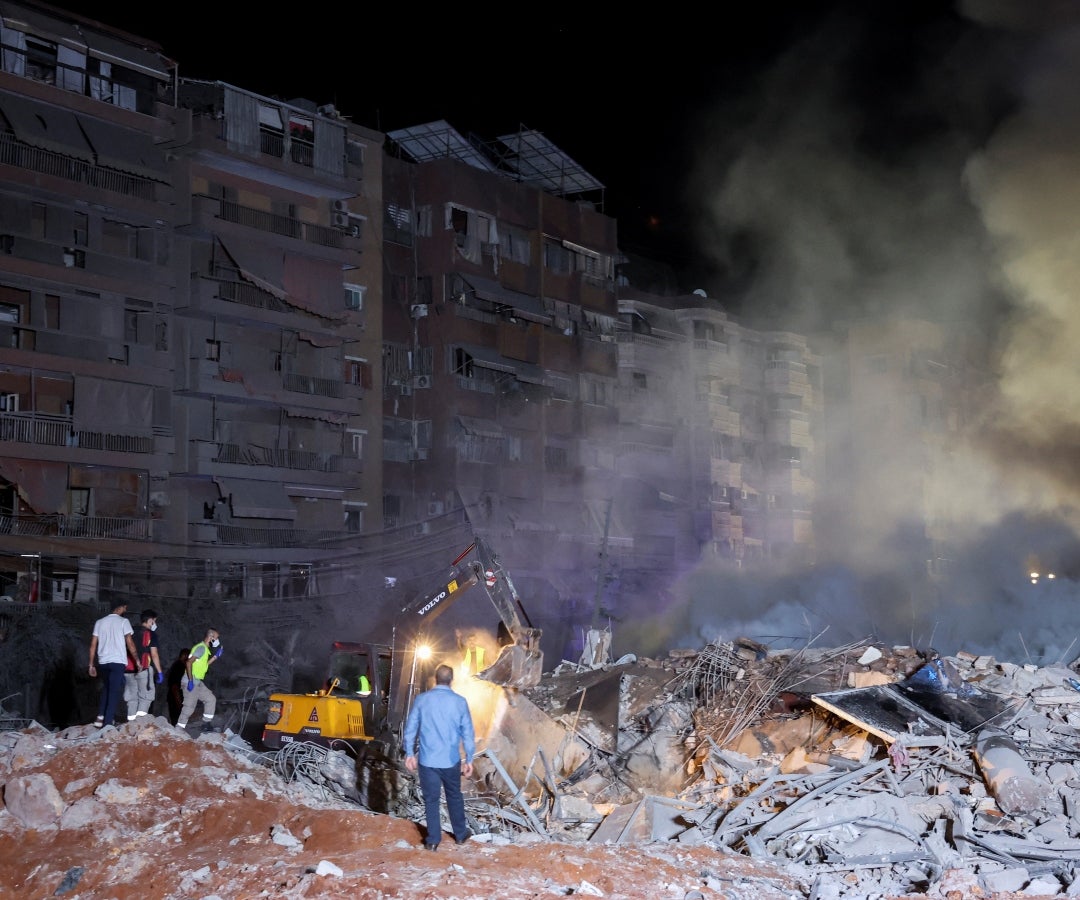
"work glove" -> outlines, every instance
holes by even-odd
[[[164,680],[164,673],[159,670],[156,674],[155,679],[157,684],[162,684]]]
[[[194,691],[195,687],[195,683],[194,679],[189,679],[187,683],[187,689],[190,693],[190,691]]]
[[[223,646],[219,646],[214,653],[214,658],[221,658],[223,651]]]

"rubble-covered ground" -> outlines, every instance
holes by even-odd
[[[990,898],[1080,896],[1080,684],[1071,668],[1019,666],[968,655],[927,659],[912,649],[869,646],[775,652],[746,640],[672,654],[668,659],[562,666],[513,702],[541,710],[561,740],[534,770],[510,775],[521,791],[494,804],[487,787],[475,785],[467,805],[477,836],[462,847],[445,840],[436,854],[420,848],[418,803],[387,816],[362,808],[334,775],[343,753],[260,754],[234,734],[183,734],[160,718],[97,730],[87,724],[54,731],[10,718],[0,733],[0,897],[157,898],[353,897],[364,898],[475,898],[589,896],[616,898]]]

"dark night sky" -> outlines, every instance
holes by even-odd
[[[435,13],[415,7],[378,7],[370,21],[313,6],[308,19],[296,8],[286,16],[248,5],[191,0],[180,6],[103,1],[93,14],[104,22],[158,42],[189,77],[223,80],[272,97],[330,102],[356,122],[384,131],[444,118],[461,131],[487,140],[524,126],[540,131],[606,185],[605,211],[619,219],[621,242],[695,273],[737,283],[747,266],[705,262],[690,241],[701,196],[690,176],[703,146],[711,146],[718,166],[738,150],[739,135],[759,108],[763,74],[799,44],[819,38],[851,94],[845,99],[865,122],[867,148],[876,153],[942,126],[941,111],[913,109],[924,68],[933,68],[972,29],[946,2],[925,0],[895,4],[818,0],[722,5],[703,18],[650,11],[640,17],[560,10],[557,21],[528,22],[529,12],[446,6]],[[748,249],[735,234],[733,246],[745,256]]]

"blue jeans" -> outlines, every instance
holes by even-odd
[[[125,690],[125,663],[119,663],[98,664],[97,669],[103,681],[103,687],[99,705],[99,713],[103,718],[104,725],[113,725],[117,708]]]
[[[427,832],[425,844],[435,847],[440,842],[441,836],[440,802],[442,791],[445,790],[447,807],[455,839],[460,842],[467,838],[468,832],[461,786],[461,767],[460,763],[448,768],[438,768],[418,765],[419,780],[424,801]]]

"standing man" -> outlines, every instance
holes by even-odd
[[[117,707],[123,695],[125,684],[125,669],[129,654],[138,662],[131,624],[125,616],[127,605],[126,601],[115,601],[110,614],[97,620],[94,625],[89,650],[89,675],[96,678],[99,668],[103,679],[103,687],[99,707],[99,713],[94,723],[97,728],[113,724]]]
[[[450,689],[454,669],[444,664],[436,667],[434,687],[418,696],[408,716],[404,736],[407,770],[418,772],[425,808],[427,832],[423,847],[436,851],[441,838],[440,801],[443,790],[456,843],[463,844],[470,836],[466,820],[460,778],[472,776],[475,739],[471,714],[466,699]],[[461,759],[462,748],[466,759]]]
[[[185,665],[186,673],[186,681],[183,704],[175,727],[185,728],[198,703],[203,702],[203,722],[206,726],[212,721],[216,708],[216,697],[205,685],[204,680],[210,666],[220,658],[223,651],[217,629],[209,627],[203,640],[190,649]]]
[[[164,675],[160,661],[158,639],[155,633],[157,614],[153,609],[145,609],[140,616],[140,625],[134,629],[133,641],[138,652],[138,660],[129,655],[125,675],[124,699],[127,705],[127,720],[131,721],[148,714],[156,693],[156,684],[163,683]],[[142,666],[141,670],[136,668],[136,661]]]

